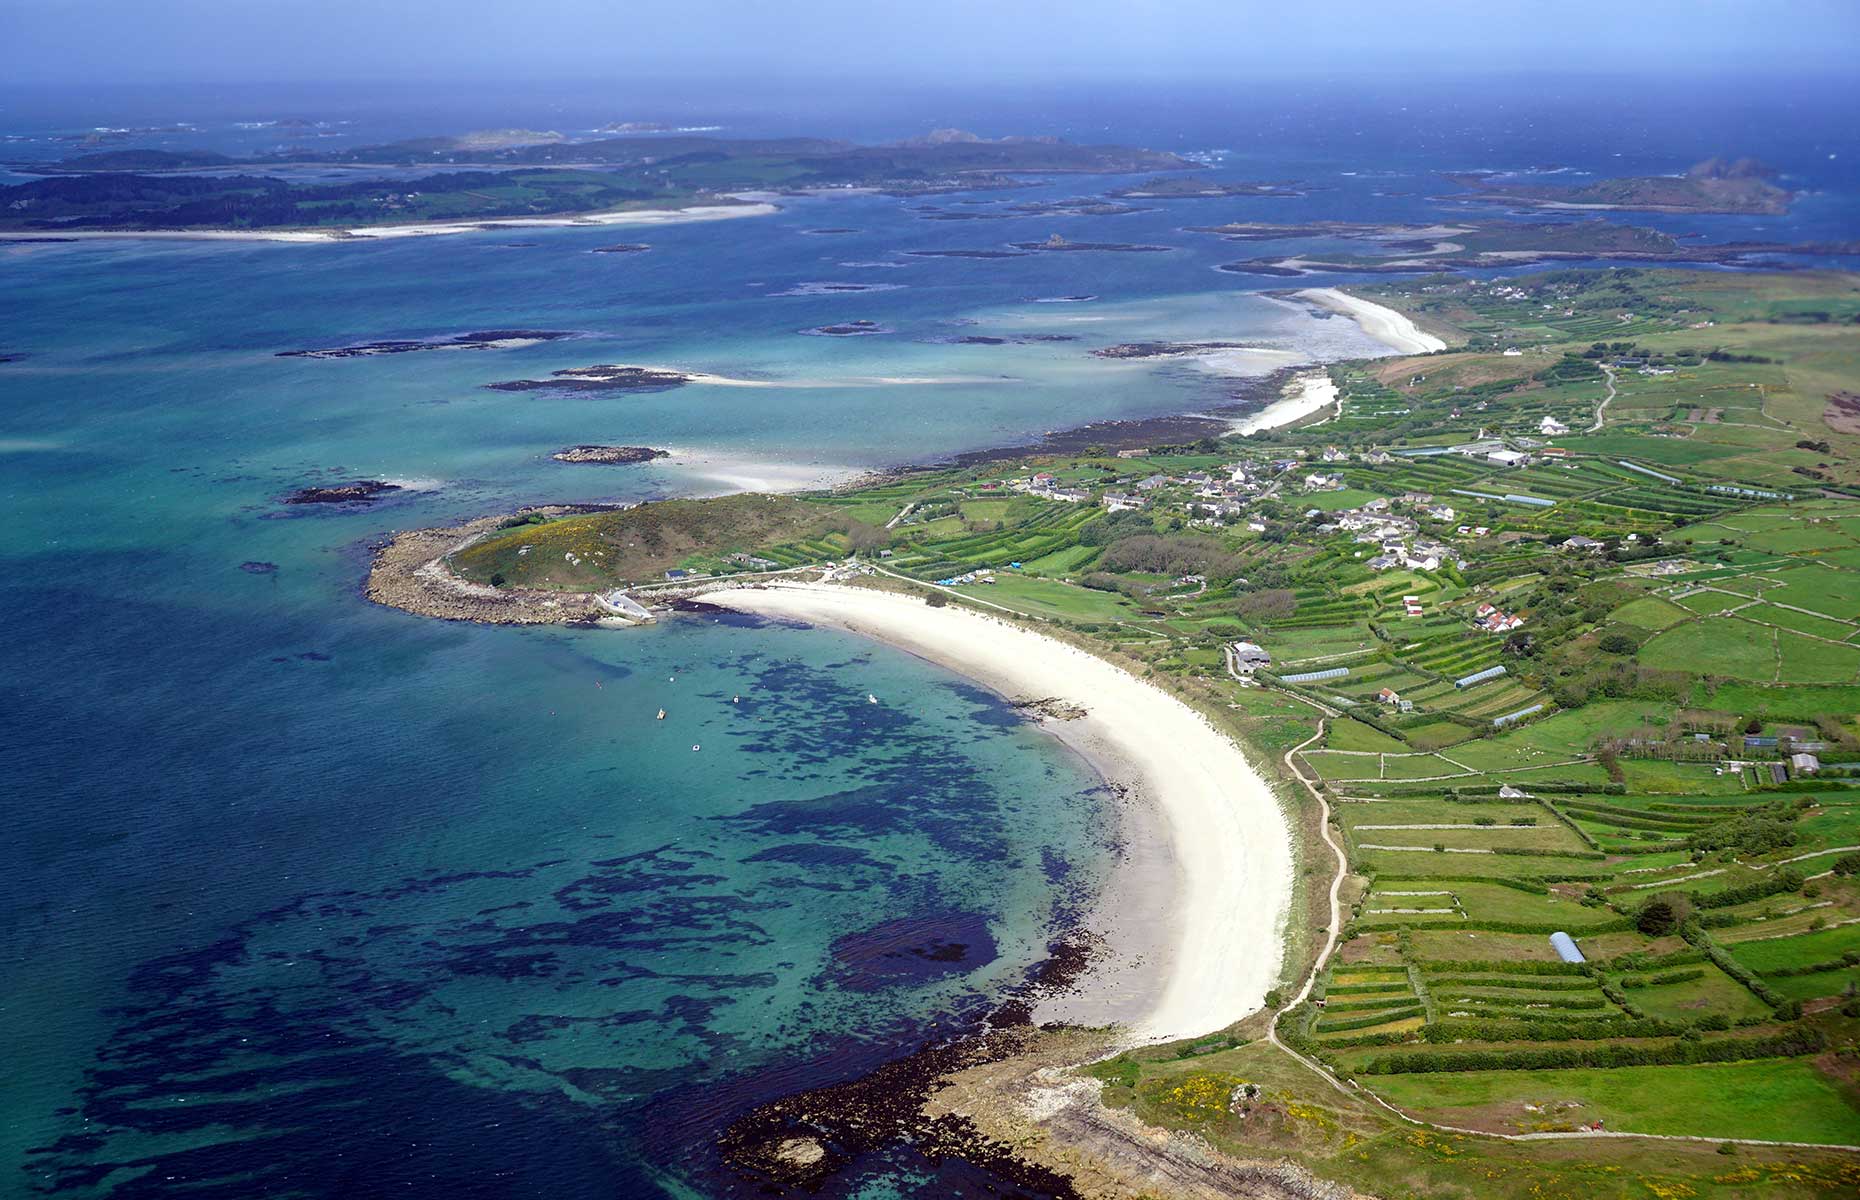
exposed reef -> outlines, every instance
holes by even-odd
[[[813,336],[848,337],[877,335],[893,332],[890,328],[870,320],[861,319],[851,321],[818,326],[801,332]]]
[[[1009,244],[1019,250],[1046,252],[1094,252],[1151,253],[1172,251],[1175,247],[1162,245],[1107,242],[1073,242],[1055,235],[1044,241],[1038,242],[1014,242]]]
[[[519,329],[501,329],[469,332],[431,339],[382,340],[329,348],[281,351],[275,356],[287,358],[340,359],[441,350],[465,350],[508,349],[569,338],[576,334],[566,331]]]
[[[512,392],[543,391],[588,392],[658,392],[674,389],[692,381],[695,377],[679,371],[624,365],[600,364],[587,367],[558,370],[545,379],[520,379],[494,382],[482,385],[489,390]]]
[[[344,484],[307,486],[287,494],[282,499],[282,503],[289,505],[336,504],[368,504],[387,494],[403,490],[401,485],[377,480],[363,480]]]
[[[1154,178],[1139,184],[1110,190],[1106,196],[1123,199],[1180,199],[1256,197],[1295,198],[1307,195],[1310,189],[1299,181],[1243,182],[1224,183],[1184,176]]]
[[[1115,359],[1139,359],[1181,357],[1217,351],[1248,348],[1245,343],[1219,341],[1201,342],[1154,342],[1124,343],[1100,348],[1092,352],[1095,357]]]
[[[1029,252],[1017,250],[969,249],[947,249],[943,250],[926,250],[904,251],[909,257],[930,258],[1003,259],[1029,256]]]
[[[624,465],[637,464],[671,456],[669,451],[650,447],[629,446],[578,445],[558,451],[551,455],[552,459],[566,463],[586,463]]]

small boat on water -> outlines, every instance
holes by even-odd
[[[740,695],[736,695],[732,697],[732,704],[740,703]]]
[[[698,744],[694,744],[691,748],[693,752],[698,752],[702,747]]]
[[[874,694],[868,693],[868,703],[877,705],[878,701]]]
[[[662,708],[658,710],[655,720],[663,720],[666,716],[666,710]]]

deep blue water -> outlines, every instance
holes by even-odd
[[[1099,879],[1110,855],[1095,777],[996,698],[918,660],[836,633],[709,616],[628,632],[492,629],[432,623],[367,605],[357,593],[372,538],[539,500],[632,500],[942,456],[1097,420],[1193,410],[1225,399],[1232,382],[1191,369],[1104,364],[1088,348],[1138,337],[1229,338],[1334,357],[1373,351],[1352,326],[1288,311],[1214,265],[1262,252],[1180,232],[1230,219],[1435,218],[1436,169],[1671,170],[1718,151],[1771,158],[1809,193],[1789,219],[1631,217],[1713,237],[1853,237],[1859,156],[1838,89],[1467,85],[1425,94],[1363,81],[1199,92],[842,97],[642,96],[514,89],[387,95],[316,90],[0,97],[0,121],[18,158],[66,153],[58,131],[191,120],[208,131],[167,143],[261,149],[278,135],[232,122],[324,115],[355,140],[509,124],[578,129],[621,118],[727,125],[726,132],[894,137],[945,124],[1227,152],[1222,178],[1303,178],[1323,186],[1301,200],[1184,201],[1126,217],[927,221],[915,202],[874,196],[793,202],[775,217],[649,229],[515,231],[379,244],[309,246],[118,243],[0,248],[0,376],[0,610],[7,618],[0,701],[8,837],[0,840],[0,1017],[10,1034],[0,1085],[0,1195],[715,1196],[739,1190],[708,1151],[717,1130],[758,1101],[856,1074],[977,1013],[1021,977]],[[487,392],[481,384],[611,360],[681,366],[767,384],[599,398]],[[573,330],[577,338],[526,349],[324,361],[275,358],[277,351],[512,326]],[[1166,254],[910,260],[907,249],[996,246],[1059,231],[1071,239],[1166,243]],[[835,1184],[847,1194],[961,1195],[984,1184],[897,1153]],[[361,512],[287,510],[277,497],[307,483],[367,476],[420,485]],[[624,470],[553,464],[550,450],[596,440],[672,446],[679,459]],[[1077,341],[967,348],[946,340],[960,332],[1073,334]],[[804,329],[862,317],[893,332],[857,340],[801,336]],[[778,296],[823,279],[900,285],[850,296]],[[1093,195],[1112,182],[1072,178],[1006,197]],[[645,255],[589,254],[615,241],[649,241]],[[1032,302],[1085,291],[1088,305]]]

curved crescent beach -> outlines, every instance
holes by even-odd
[[[1078,994],[1041,1009],[1037,1019],[1125,1025],[1136,1041],[1160,1041],[1201,1035],[1226,1027],[1259,1008],[1279,977],[1293,877],[1292,835],[1273,791],[1232,741],[1180,700],[1084,650],[958,606],[930,607],[918,598],[857,587],[797,584],[709,592],[704,601],[744,612],[838,628],[872,637],[959,672],[1006,696],[1056,700],[1086,710],[1083,718],[1042,723],[1135,801],[1126,813],[1125,855],[1087,924],[1108,942],[1106,958]]]
[[[1447,344],[1441,339],[1421,330],[1406,316],[1392,309],[1356,297],[1334,288],[1314,288],[1298,291],[1296,295],[1331,311],[1353,318],[1367,334],[1402,354],[1420,354],[1444,350]]]

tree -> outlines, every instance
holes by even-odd
[[[1628,635],[1618,632],[1607,635],[1599,641],[1598,646],[1603,652],[1619,655],[1632,654],[1636,647],[1634,640]]]
[[[847,536],[851,549],[856,553],[869,553],[885,547],[891,541],[891,531],[887,529],[856,520],[849,520],[847,528]]]
[[[1636,928],[1647,937],[1659,937],[1674,933],[1690,914],[1692,906],[1684,896],[1676,894],[1666,894],[1653,897],[1642,904],[1635,917]]]
[[[507,581],[505,576],[500,572],[492,574],[489,581],[490,585],[495,588],[501,588],[505,586]]]
[[[948,598],[940,591],[932,591],[926,595],[925,601],[928,606],[938,608],[947,606],[948,602]]]

